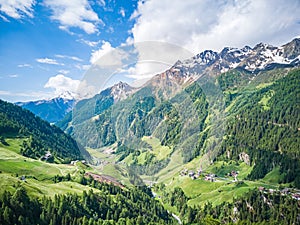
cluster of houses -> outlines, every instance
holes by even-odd
[[[283,196],[285,195],[289,195],[294,199],[298,200],[299,202],[300,198],[300,190],[291,188],[285,188],[281,190],[267,189],[263,187],[258,187],[258,190],[265,193],[265,194],[269,193],[271,194],[275,193],[279,193]]]
[[[204,175],[202,170],[201,168],[196,171],[185,169],[181,171],[180,172],[180,176],[187,176],[194,180],[194,179],[198,179],[202,173],[202,175]],[[207,174],[204,176],[204,180],[213,182],[216,181],[216,177],[217,177],[216,175],[211,173],[212,174]]]
[[[194,180],[195,179],[197,179],[201,176],[199,175],[203,175],[204,179],[204,180],[214,182],[216,181],[217,175],[212,173],[204,174],[201,168],[196,171],[185,169],[184,168],[181,172],[180,170],[180,176],[187,176]],[[226,175],[234,178],[234,182],[238,181],[237,177],[239,173],[238,171],[232,171]]]
[[[209,174],[205,175],[205,178],[203,178],[207,181],[211,181],[212,182],[216,181],[216,177],[218,177],[214,174]]]
[[[201,176],[202,170],[203,169],[200,169],[197,171],[196,172],[192,170],[189,171],[188,169],[185,169],[181,171],[180,174],[182,176],[188,176],[192,179],[194,180],[195,179],[199,178],[200,174]]]

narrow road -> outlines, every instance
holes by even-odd
[[[182,223],[179,217],[173,213],[172,212],[172,216],[177,220],[179,224],[183,224]]]

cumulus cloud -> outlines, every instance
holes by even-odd
[[[49,78],[49,79],[45,85],[44,84],[44,88],[51,88],[55,90],[55,94],[58,95],[63,93],[66,92],[76,93],[80,83],[80,80],[75,80],[69,77],[67,77],[61,74],[59,74],[57,75]]]
[[[40,58],[36,59],[36,61],[43,64],[58,65],[64,65],[59,63],[54,59],[52,59],[45,57],[47,58]]]
[[[297,0],[250,0],[246,1],[240,0],[217,1],[203,0],[192,0],[188,1],[176,0],[172,0],[172,7],[170,7],[170,2],[159,0],[151,0],[147,1],[140,1],[137,9],[130,18],[136,20],[135,24],[131,31],[135,42],[148,41],[163,41],[179,45],[197,53],[205,49],[219,50],[226,46],[241,47],[245,45],[253,45],[260,42],[265,42],[273,44],[281,44],[286,42],[299,35],[300,25],[300,2]]]
[[[90,63],[92,64],[96,62],[98,60],[103,56],[114,49],[109,42],[105,41],[102,41],[102,46],[97,50],[92,52],[90,59]]]
[[[128,54],[127,52],[120,48],[116,48],[112,47],[110,43],[106,41],[102,41],[102,46],[97,50],[96,50],[91,53],[90,62],[92,64],[96,64],[101,67],[115,67],[122,66],[122,60],[127,58]]]
[[[112,47],[110,43],[103,41],[99,50],[93,52],[90,58],[91,66],[85,73],[85,79],[88,85],[96,87],[95,90],[101,90],[112,77],[117,78],[120,80],[124,79],[139,80],[138,85],[139,85],[146,81],[154,75],[162,72],[169,68],[179,59],[184,59],[194,56],[191,52],[178,46],[162,42],[144,42],[132,44],[129,39],[128,42],[117,48]]]
[[[35,5],[36,1],[34,0],[0,0],[0,12],[6,15],[15,19],[19,19],[26,16],[33,18],[33,6]],[[6,21],[7,21],[5,17],[3,16],[0,17]]]
[[[192,57],[193,53],[179,46],[163,42],[156,41],[156,42],[151,41],[149,42],[142,42],[134,44],[134,48],[137,54],[135,59],[136,61],[131,63],[135,65],[134,67],[130,67],[127,72],[127,77],[132,78],[138,80],[142,80],[146,81],[154,75],[163,72],[172,66],[176,61],[181,60]]]
[[[52,9],[53,15],[50,17],[54,20],[59,21],[61,25],[59,27],[60,29],[67,30],[71,27],[75,27],[79,28],[83,30],[88,34],[94,33],[98,31],[96,25],[99,23],[103,23],[101,19],[98,16],[96,12],[94,12],[88,0],[45,0],[44,4]]]

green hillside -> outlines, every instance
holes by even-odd
[[[68,164],[52,164],[42,161],[25,157],[17,153],[19,144],[22,143],[23,139],[17,138],[6,138],[6,144],[0,143],[0,177],[2,181],[0,185],[0,224],[12,225],[17,224],[23,225],[36,224],[127,224],[176,224],[174,219],[163,207],[159,202],[152,198],[149,189],[144,188],[124,187],[123,188],[102,182],[98,182],[91,177],[85,175],[86,172],[98,173],[95,170],[78,162],[72,165]]]
[[[13,104],[0,100],[0,138],[3,145],[7,144],[4,138],[11,137],[18,137],[23,138],[23,142],[19,145],[21,147],[14,149],[22,154],[22,155],[37,159],[44,157],[49,161],[62,162],[69,162],[75,159],[82,159],[84,154],[88,156],[82,147],[78,146],[75,140],[55,126],[51,125],[47,122],[44,121],[27,110]]]
[[[231,116],[228,120],[227,129],[225,139],[222,145],[222,151],[219,158],[224,159],[230,156],[229,159],[240,160],[241,154],[248,154],[250,159],[250,164],[255,164],[253,170],[249,175],[249,179],[255,179],[262,178],[276,167],[280,166],[280,173],[284,175],[280,182],[287,183],[295,181],[295,186],[300,187],[298,176],[300,167],[299,161],[300,137],[299,133],[300,121],[300,107],[299,103],[300,91],[299,80],[300,82],[300,70],[298,69],[290,72],[284,77],[267,86],[251,91],[240,90],[236,95],[237,99],[230,110]]]

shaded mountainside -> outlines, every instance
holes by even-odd
[[[27,102],[17,102],[16,105],[20,106],[23,108],[27,109],[43,119],[51,123],[54,123],[63,119],[66,115],[66,114],[72,110],[75,103],[75,99],[67,99],[60,97],[49,100],[43,100]]]
[[[12,137],[17,136],[26,138],[23,143],[21,149],[21,153],[26,156],[34,158],[39,158],[45,155],[49,151],[54,158],[53,159],[59,162],[68,162],[73,159],[79,159],[83,157],[84,150],[77,145],[76,141],[57,127],[50,124],[27,110],[13,104],[0,100],[0,136],[2,136],[2,142],[5,142],[4,137]]]
[[[74,107],[72,111],[67,114],[64,118],[56,123],[56,124],[64,130],[68,128],[68,126],[72,125],[76,125],[81,123],[93,117],[94,116],[99,114],[111,107],[113,104],[125,99],[131,94],[133,94],[136,90],[134,88],[123,82],[119,82],[113,86],[102,91],[90,99],[85,99],[78,102]]]
[[[117,142],[119,146],[125,145],[129,148],[142,150],[151,147],[140,139],[144,136],[152,136],[158,138],[163,145],[171,147],[178,144],[178,148],[186,150],[183,154],[187,161],[200,154],[200,147],[193,150],[193,146],[187,147],[187,142],[193,142],[197,144],[199,136],[199,132],[203,130],[205,126],[204,122],[208,114],[207,110],[208,106],[205,94],[197,83],[188,87],[174,96],[170,99],[166,99],[157,97],[157,89],[154,87],[144,87],[126,99],[113,104],[109,97],[104,98],[103,93],[89,100],[85,100],[78,103],[73,112],[73,118],[69,117],[70,120],[67,125],[60,126],[64,129],[85,146],[96,148],[110,145]],[[128,154],[119,149],[119,153]],[[193,155],[190,155],[190,151],[194,151]],[[150,153],[149,160],[152,157]],[[85,112],[89,111],[89,115]],[[101,98],[102,101],[97,101]],[[83,117],[88,119],[82,119]]]

